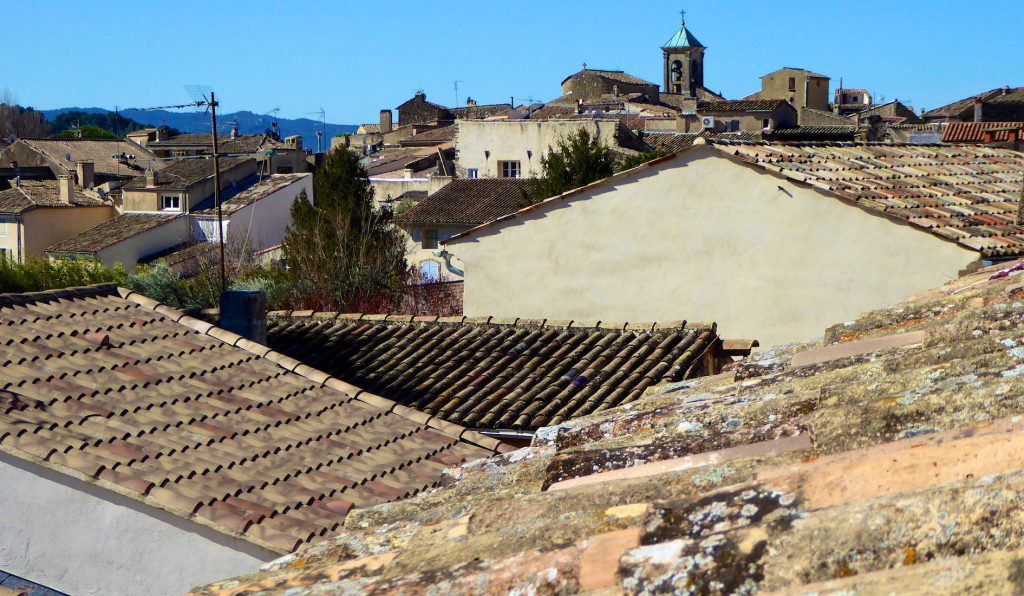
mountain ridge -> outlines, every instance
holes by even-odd
[[[317,147],[316,132],[326,129],[321,144],[321,150],[328,150],[331,137],[347,133],[354,133],[359,125],[325,123],[307,118],[289,119],[257,114],[250,111],[243,110],[230,113],[218,114],[218,133],[228,135],[234,122],[238,121],[239,134],[259,134],[271,129],[272,123],[276,120],[282,138],[287,136],[302,135],[304,147],[315,151]],[[120,115],[153,126],[165,125],[180,130],[185,133],[210,132],[210,119],[208,113],[201,111],[179,111],[126,109],[118,111]],[[78,111],[90,114],[112,113],[112,110],[93,107],[64,107],[46,110],[39,110],[49,122],[62,113]],[[118,131],[123,134],[131,131]]]

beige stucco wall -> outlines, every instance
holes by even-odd
[[[26,257],[44,257],[46,249],[64,240],[87,230],[115,216],[113,207],[74,207],[72,208],[35,208],[23,214],[24,228],[24,238],[23,243]]]
[[[17,262],[21,262],[21,238],[23,230],[20,217],[12,214],[0,214],[0,248],[5,250],[7,258]]]
[[[64,592],[76,595],[181,595],[193,587],[255,571],[260,564],[278,557],[270,551],[69,476],[61,474],[0,452],[0,486],[2,490],[3,514],[0,518],[0,569]]]
[[[792,96],[792,104],[798,111],[805,107],[829,111],[829,79],[817,77],[809,77],[807,72],[798,70],[783,69],[762,77],[762,89],[757,96],[763,99],[783,99],[788,101]],[[796,78],[794,91],[789,90],[789,77]]]
[[[441,279],[448,281],[457,281],[462,280],[463,276],[447,267],[445,258],[433,254],[439,252],[445,248],[443,244],[433,249],[423,248],[422,242],[425,229],[437,229],[440,243],[460,233],[467,231],[472,226],[405,225],[402,230],[406,240],[406,258],[409,265],[419,268],[424,261],[431,261],[437,263],[440,271]],[[464,272],[464,263],[457,258],[450,258],[448,262],[456,269]]]
[[[708,147],[697,147],[677,158],[583,194],[575,201],[557,201],[496,228],[486,229],[447,245],[466,265],[465,315],[635,322],[675,320],[718,321],[723,336],[761,339],[763,346],[818,337],[831,324],[851,320],[864,311],[896,303],[910,295],[942,284],[978,258],[976,253],[843,202],[834,197],[737,162]]]
[[[154,188],[150,189],[123,189],[123,212],[153,212],[160,211],[159,196],[164,195],[179,195],[182,211],[188,211],[195,208],[199,203],[213,196],[213,175],[191,186],[185,191],[179,190]],[[220,184],[222,192],[228,191],[232,185],[256,173],[256,160],[249,160],[238,164],[234,167],[220,172]]]
[[[144,257],[152,255],[162,250],[190,241],[192,237],[191,223],[188,216],[183,215],[177,218],[101,250],[96,254],[96,258],[106,266],[112,266],[119,262],[130,272],[135,270],[138,260]]]
[[[476,168],[480,178],[500,178],[499,161],[519,161],[521,165],[521,177],[532,177],[540,175],[542,168],[540,160],[549,148],[560,139],[567,138],[581,128],[585,128],[609,147],[616,147],[615,134],[619,123],[611,121],[481,121],[461,120],[456,122],[456,140],[457,156],[456,165],[459,177],[468,177],[467,169]]]

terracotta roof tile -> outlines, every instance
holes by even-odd
[[[927,229],[932,233],[952,240],[990,256],[1006,256],[1024,253],[1024,228],[1015,224],[1017,206],[1024,169],[1024,154],[1007,149],[962,145],[893,145],[873,144],[821,145],[719,145],[719,149],[758,166],[815,186],[892,217],[914,223],[926,218],[932,222]],[[1002,223],[993,223],[982,230],[974,225],[974,213],[1006,216]]]
[[[1023,260],[983,270],[900,304],[828,328],[822,341],[774,348],[732,366],[727,374],[659,386],[638,402],[540,430],[531,447],[462,467],[445,489],[415,496],[383,510],[357,510],[335,537],[271,565],[259,574],[198,589],[196,594],[316,592],[416,592],[426,585],[438,591],[578,591],[582,587],[626,593],[1016,593],[1021,546],[1017,533],[1024,483],[1019,453],[1024,446],[1024,405],[1017,399],[1024,376]],[[891,336],[925,333],[929,339],[914,346],[868,351],[797,367],[794,354]]]
[[[149,230],[167,223],[185,215],[175,214],[124,213],[48,248],[47,253],[68,253],[91,254]]]
[[[93,161],[95,173],[118,177],[136,177],[147,168],[161,169],[165,166],[151,151],[127,140],[57,139],[19,139],[19,142],[24,143],[69,171],[74,171],[77,161]]]
[[[398,217],[399,224],[435,224],[445,223],[452,224],[475,225],[489,221],[516,211],[525,203],[523,193],[530,193],[530,179],[457,179],[449,183]]]
[[[470,427],[531,430],[547,424],[553,424],[639,398],[647,385],[668,380],[680,380],[697,375],[701,356],[717,339],[712,329],[678,327],[648,331],[578,327],[550,327],[540,324],[400,322],[304,317],[271,317],[268,322],[268,342],[272,348],[394,401],[437,418],[426,424],[442,428],[440,419]]]
[[[1011,140],[1011,132],[1016,131],[1016,139],[1021,140],[1024,135],[1024,122],[951,122],[946,126],[942,136],[942,143],[979,143],[984,141],[984,132],[991,131],[992,142],[1006,142]]]
[[[365,507],[417,493],[438,483],[444,466],[422,462],[436,456],[473,459],[495,453],[389,410],[370,403],[280,367],[268,359],[168,319],[162,308],[110,284],[53,293],[0,296],[0,450],[64,471],[70,469],[100,483],[110,483],[138,499],[187,517],[192,516],[228,533],[241,534],[275,550],[288,550],[337,528],[354,505]],[[487,440],[456,426],[457,434],[482,443]]]

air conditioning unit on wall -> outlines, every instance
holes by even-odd
[[[707,129],[714,129],[715,125],[715,118],[712,116],[701,116],[701,124],[702,128]]]

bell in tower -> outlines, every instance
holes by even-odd
[[[703,63],[705,47],[687,30],[685,20],[685,11],[680,11],[683,17],[680,28],[676,34],[662,47],[664,64],[664,91],[668,93],[679,94],[692,98],[697,97],[697,90],[703,87]]]

